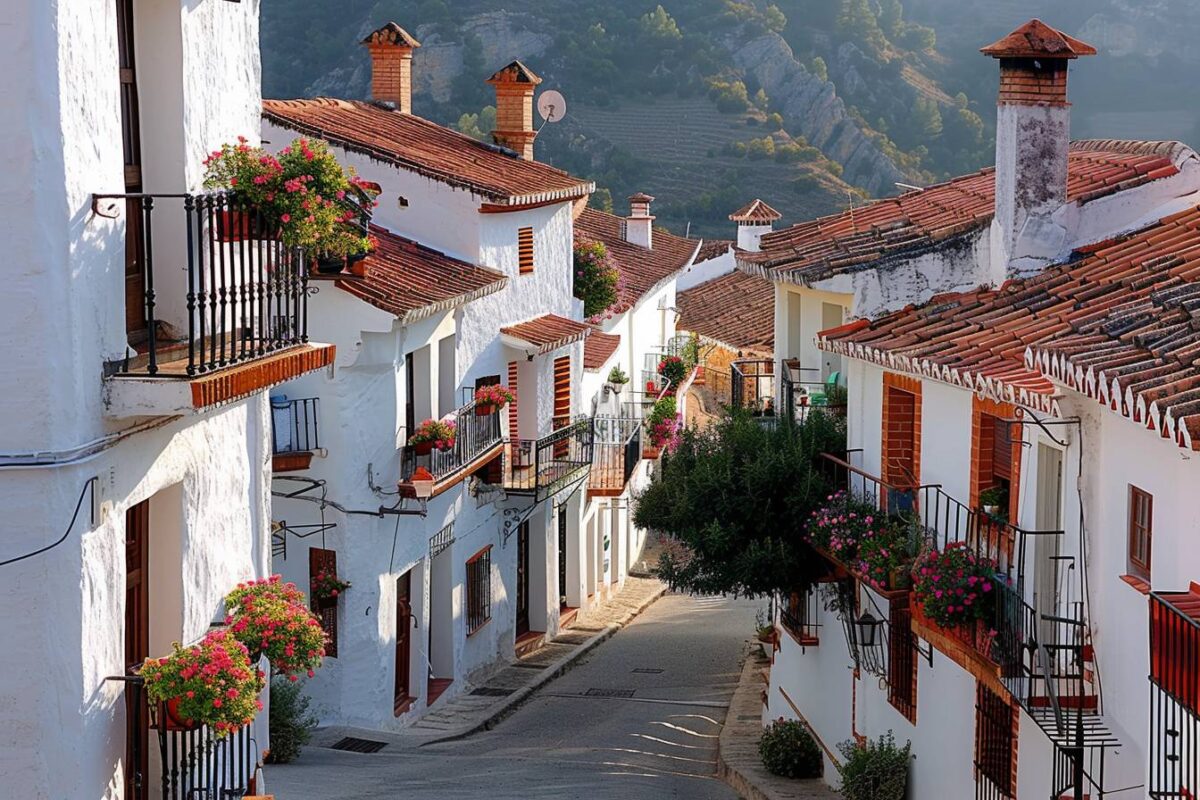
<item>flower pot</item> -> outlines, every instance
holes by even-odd
[[[768,628],[757,631],[757,639],[761,642],[768,643],[773,642],[775,634],[775,628]]]
[[[475,411],[476,416],[487,416],[497,411],[498,407],[493,404],[476,404]]]
[[[181,698],[175,697],[163,703],[161,716],[165,730],[170,731],[193,731],[202,728],[201,722],[185,718],[179,711]]]
[[[332,596],[326,595],[324,596],[315,597],[315,603],[318,610],[323,610],[336,607],[338,600],[338,596]]]
[[[658,389],[656,383],[653,381],[646,381],[646,392],[652,394],[657,394]]]
[[[340,257],[318,256],[316,259],[316,271],[320,274],[337,274],[343,271],[346,262],[345,258]]]
[[[216,230],[218,242],[238,242],[264,238],[260,229],[258,215],[251,212],[236,210],[218,211],[216,218]]]
[[[369,251],[366,250],[346,255],[346,263],[352,268],[357,263],[359,263],[366,259],[369,254]]]
[[[440,452],[451,452],[454,448],[455,441],[451,439],[446,446],[435,448]]]
[[[349,272],[353,275],[360,277],[366,277],[367,273],[367,265],[364,259],[349,262]]]
[[[891,590],[897,591],[910,589],[913,585],[911,570],[910,566],[892,568],[889,572],[888,579],[888,583]]]
[[[416,455],[421,456],[432,454],[433,446],[433,441],[424,441],[416,443],[413,445]]]

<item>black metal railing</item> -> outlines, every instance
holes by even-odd
[[[319,398],[315,398],[271,400],[272,414],[273,454],[300,453],[320,450],[318,418]]]
[[[431,473],[435,481],[443,481],[467,469],[502,442],[501,413],[498,409],[485,414],[478,414],[476,402],[472,401],[454,413],[455,437],[453,446],[447,450],[434,449],[424,454],[418,454],[416,446],[408,445],[401,449],[400,475],[403,481],[407,481],[418,467],[423,467]]]
[[[641,457],[642,436],[642,423],[640,419],[598,416],[594,418],[593,457],[589,481],[589,489],[620,490],[627,485]]]
[[[113,372],[182,377],[201,375],[307,342],[308,255],[279,241],[265,215],[228,193],[201,194],[143,194],[95,195],[95,201],[124,201],[127,209],[126,240],[128,258],[136,260],[143,283],[138,310],[127,309],[127,318],[143,321],[146,341],[136,343],[139,355],[109,366]]]
[[[817,588],[813,586],[804,591],[795,591],[786,596],[778,599],[780,622],[786,630],[799,639],[803,646],[814,646],[819,642],[820,616],[821,604]]]
[[[504,450],[503,480],[505,489],[511,493],[533,494],[536,502],[540,502],[570,484],[583,478],[591,467],[594,451],[592,418],[585,418],[568,424],[537,440],[520,439],[507,441]]]
[[[917,512],[918,495],[917,487],[891,483],[865,470],[853,465],[846,459],[832,453],[823,453],[818,466],[829,485],[846,492],[847,498],[872,505],[881,511],[895,515],[913,514]]]
[[[820,368],[802,368],[799,361],[795,359],[786,359],[781,362],[779,372],[780,396],[784,414],[795,421],[803,421],[811,409],[820,407],[831,411],[825,395],[826,386],[820,379]]]
[[[775,363],[769,359],[740,359],[731,364],[730,372],[731,406],[736,409],[745,409],[754,414],[770,416],[775,414],[776,390]]]
[[[1164,593],[1152,592],[1150,596],[1150,699],[1149,798],[1187,798],[1200,788],[1200,627],[1195,618],[1182,610],[1172,601],[1190,593]]]
[[[134,674],[109,679],[123,681],[128,699],[127,703],[131,764],[127,765],[129,797],[159,800],[194,800],[198,798],[217,800],[235,800],[251,793],[254,785],[259,753],[252,723],[218,738],[206,725],[189,730],[169,729],[164,704],[147,702],[143,679]],[[154,791],[150,785],[152,774],[160,775],[160,791]],[[141,752],[141,744],[150,741],[147,752]],[[151,730],[157,735],[153,739],[148,735]]]

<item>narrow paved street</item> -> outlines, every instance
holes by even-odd
[[[493,730],[458,741],[409,750],[391,746],[371,755],[309,747],[296,764],[269,768],[269,788],[282,800],[335,800],[339,798],[410,798],[414,800],[564,798],[625,800],[674,797],[692,800],[734,800],[738,795],[715,777],[716,741],[739,672],[738,663],[745,639],[753,632],[755,602],[668,594],[564,676],[552,682]]]

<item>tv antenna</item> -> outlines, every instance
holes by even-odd
[[[558,90],[548,90],[541,93],[537,100],[537,111],[544,121],[541,127],[548,123],[554,123],[562,120],[566,113],[566,100]]]

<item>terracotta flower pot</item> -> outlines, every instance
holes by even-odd
[[[163,712],[162,716],[165,729],[169,731],[190,731],[197,730],[202,727],[202,723],[184,717],[179,710],[181,699],[177,697],[169,699],[163,706]]]
[[[419,456],[430,455],[433,449],[433,441],[423,441],[413,445],[415,453]]]
[[[487,416],[498,411],[497,406],[493,404],[476,404],[475,411],[476,416]]]
[[[237,210],[219,211],[216,216],[217,240],[223,242],[238,242],[263,238],[258,224],[258,220],[255,214],[249,212]]]

